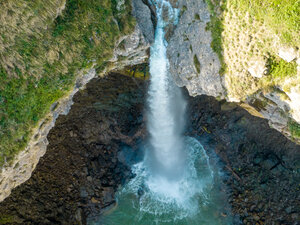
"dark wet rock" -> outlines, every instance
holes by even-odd
[[[189,114],[188,116],[191,120],[189,125],[188,134],[197,137],[201,142],[212,158],[214,151],[219,156],[221,165],[228,174],[224,181],[231,189],[231,197],[229,200],[232,206],[232,211],[234,215],[238,215],[242,224],[247,224],[251,225],[256,224],[299,224],[300,202],[299,188],[300,180],[299,166],[300,156],[300,146],[290,141],[277,131],[270,128],[266,120],[252,116],[239,106],[232,103],[229,104],[224,101],[216,101],[213,97],[199,96],[194,98],[188,97],[189,105]]]
[[[145,135],[143,123],[144,82],[128,77],[112,73],[109,77],[93,79],[87,86],[86,90],[76,94],[74,98],[74,103],[68,115],[59,117],[55,126],[50,132],[48,137],[49,143],[46,154],[41,159],[30,179],[26,182],[13,190],[12,194],[0,204],[0,224],[85,224],[88,217],[96,216],[112,208],[115,204],[115,193],[118,187],[132,177],[129,166],[117,159],[122,148],[121,143],[137,151],[136,145]]]

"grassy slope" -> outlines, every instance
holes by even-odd
[[[274,90],[274,87],[279,87],[286,92],[289,92],[290,88],[298,85],[300,81],[297,71],[297,66],[296,62],[292,62],[288,63],[277,56],[278,46],[291,46],[295,48],[300,48],[300,0],[206,0],[211,12],[211,21],[208,27],[212,32],[213,40],[212,45],[213,49],[217,52],[223,64],[222,71],[226,74],[225,78],[228,92],[228,97],[236,99],[242,100],[260,90],[265,91]],[[253,78],[247,71],[252,62],[264,60],[268,69],[268,74],[262,78]],[[298,136],[300,132],[299,126],[296,126],[294,122],[290,122],[289,126],[293,136]]]
[[[97,68],[101,69],[105,63],[111,56],[115,41],[122,35],[130,32],[134,26],[134,20],[131,16],[131,9],[130,0],[125,0],[125,6],[118,12],[116,0],[103,0],[99,1],[89,0],[51,0],[47,1],[39,0],[28,1],[24,0],[11,0],[9,1],[0,1],[0,123],[0,166],[6,161],[13,159],[14,155],[25,147],[29,140],[32,128],[36,126],[39,120],[44,117],[49,110],[51,104],[67,93],[72,86],[79,70],[90,67],[92,60],[97,63]],[[59,16],[58,11],[66,2],[66,7]]]
[[[248,12],[256,19],[260,21],[264,21],[268,27],[270,27],[276,34],[280,36],[281,42],[300,47],[300,34],[299,36],[300,28],[300,0],[237,0],[228,0],[231,1],[233,6],[244,12]]]

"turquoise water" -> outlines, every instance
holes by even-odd
[[[132,169],[136,176],[117,193],[117,199],[118,205],[110,214],[101,216],[98,221],[90,224],[113,225],[209,225],[219,225],[232,224],[230,215],[230,210],[227,205],[226,191],[222,189],[220,172],[211,168],[209,164],[209,160],[201,144],[195,139],[190,137],[186,137],[185,142],[187,157],[187,165],[182,177],[178,180],[167,180],[163,177],[153,176],[149,172],[146,155],[144,161],[134,165]]]

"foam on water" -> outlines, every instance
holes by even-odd
[[[147,164],[147,159],[135,165],[132,169],[136,176],[117,193],[118,199],[118,208],[110,214],[103,217],[95,224],[115,225],[119,224],[126,225],[150,225],[154,224],[165,225],[218,225],[231,224],[231,218],[221,216],[228,213],[226,209],[226,197],[220,190],[219,184],[220,180],[218,171],[210,168],[208,156],[202,146],[196,139],[189,137],[184,137],[184,150],[187,156],[186,165],[183,176],[179,180],[165,179],[165,177],[153,175]]]
[[[187,137],[184,144],[186,148],[182,149],[187,153],[187,164],[184,169],[183,174],[184,174],[179,180],[167,179],[163,176],[154,174],[151,174],[151,170],[149,170],[145,161],[137,164],[133,167],[133,172],[136,176],[123,190],[124,193],[138,193],[142,186],[144,192],[139,201],[139,210],[158,216],[158,217],[164,214],[173,213],[176,217],[181,218],[197,214],[199,208],[198,205],[200,200],[204,205],[207,200],[207,196],[205,196],[206,191],[211,188],[213,181],[213,173],[210,169],[207,156],[201,144],[194,138]]]

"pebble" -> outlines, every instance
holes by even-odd
[[[253,218],[254,220],[259,221],[260,219],[261,218],[257,215],[254,215]]]

